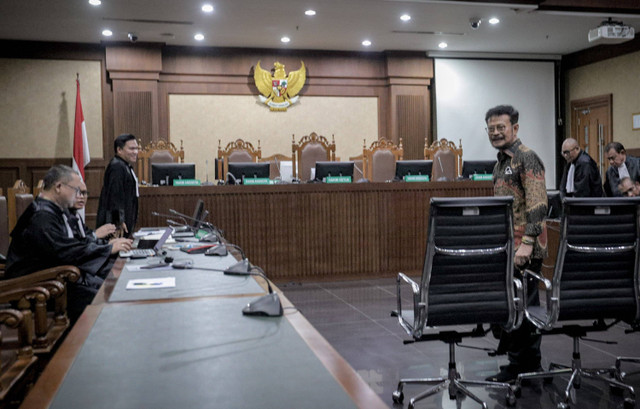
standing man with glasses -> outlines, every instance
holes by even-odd
[[[139,148],[134,135],[130,134],[121,134],[114,140],[114,148],[115,156],[109,164],[105,172],[99,203],[97,218],[97,226],[112,223],[123,228],[125,237],[129,237],[133,234],[137,220],[139,191],[138,190],[138,181],[133,168],[136,162]]]
[[[78,240],[73,234],[67,214],[67,209],[73,206],[82,191],[81,179],[77,172],[65,165],[57,165],[48,170],[43,180],[44,184],[41,193],[22,214],[11,234],[12,240],[8,252],[5,278],[10,279],[30,274],[34,272],[62,265],[76,265],[82,273],[81,279],[75,283],[68,283],[68,312],[70,320],[75,321],[83,310],[93,299],[110,269],[119,251],[128,251],[131,247],[131,239],[118,239],[109,244],[102,245],[95,242]]]
[[[527,269],[539,274],[542,266],[542,260],[547,254],[547,238],[545,220],[547,212],[547,201],[544,165],[535,152],[524,145],[517,136],[519,115],[518,111],[510,105],[501,105],[490,109],[485,115],[486,128],[491,145],[498,150],[497,161],[493,172],[494,192],[495,196],[513,196],[514,243],[516,251],[513,261],[518,272]],[[519,329],[509,332],[501,331],[498,353],[507,353],[509,361],[508,365],[502,366],[500,372],[487,378],[488,381],[513,383],[517,378],[518,374],[540,370],[541,354],[540,350],[541,336],[530,322],[525,319]],[[528,305],[539,305],[537,282],[530,278],[527,284],[528,295],[526,294]]]
[[[597,164],[584,150],[580,149],[578,142],[572,138],[567,138],[562,145],[562,155],[566,161],[560,185],[560,190],[563,196],[576,197],[601,197],[604,195],[600,173]]]
[[[610,165],[606,173],[604,188],[605,194],[609,197],[622,195],[618,189],[621,180],[628,177],[634,180],[640,180],[640,159],[627,154],[623,145],[618,142],[611,142],[605,146],[605,153]]]

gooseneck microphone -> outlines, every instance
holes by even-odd
[[[236,177],[230,172],[227,172],[227,178],[231,177],[232,181],[233,179],[233,184],[235,185],[239,184]]]
[[[166,221],[171,224],[172,223],[176,225],[180,225],[180,224],[168,218],[170,218],[176,216],[178,216],[183,219],[183,225],[188,225],[187,221],[185,218],[178,214],[171,215],[159,213],[154,211],[150,212],[153,216],[162,217],[168,220]]]
[[[204,221],[204,217],[208,216],[208,211],[205,210],[202,215],[202,220],[191,217],[183,214],[173,209],[169,209],[169,212],[172,214],[187,220],[194,222],[198,222],[199,224],[196,228],[196,229],[201,227],[199,226],[204,226],[213,230],[217,231],[217,228],[211,224],[207,222]],[[187,224],[188,226],[188,223],[184,223]]]

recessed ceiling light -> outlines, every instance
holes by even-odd
[[[198,33],[194,35],[194,39],[198,41],[200,41],[204,40],[204,35],[200,33]]]
[[[445,42],[442,42],[438,44],[438,47],[442,49],[449,47],[447,46],[449,45]]]
[[[290,38],[285,36],[283,37],[279,40],[283,43],[288,43],[290,42]]]
[[[94,6],[98,6],[101,5],[101,0],[89,0],[88,3]]]
[[[112,31],[108,29],[105,29],[102,31],[102,35],[108,37],[113,35],[113,32]]]
[[[366,47],[372,46],[370,45],[372,44],[370,40],[364,40],[363,42],[362,40],[362,45]]]
[[[491,17],[493,18],[489,19],[489,23],[493,25],[497,24],[501,21],[497,18],[495,17]]]
[[[406,22],[410,20],[411,20],[411,16],[407,14],[403,14],[400,18],[402,21]]]
[[[305,15],[310,16],[314,16],[316,15],[316,11],[310,9],[305,11]]]
[[[201,9],[202,9],[203,12],[210,13],[214,11],[214,7],[210,4],[204,4]]]

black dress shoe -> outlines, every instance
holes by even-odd
[[[516,367],[512,365],[507,365],[505,366],[500,366],[501,370],[496,374],[488,377],[484,380],[491,382],[496,382],[513,384],[516,380],[519,373]]]

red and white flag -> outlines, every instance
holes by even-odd
[[[74,135],[73,152],[73,169],[80,173],[83,182],[85,179],[84,168],[90,161],[90,155],[85,124],[81,102],[80,93],[80,88],[79,79],[77,79],[77,91],[75,117]]]

